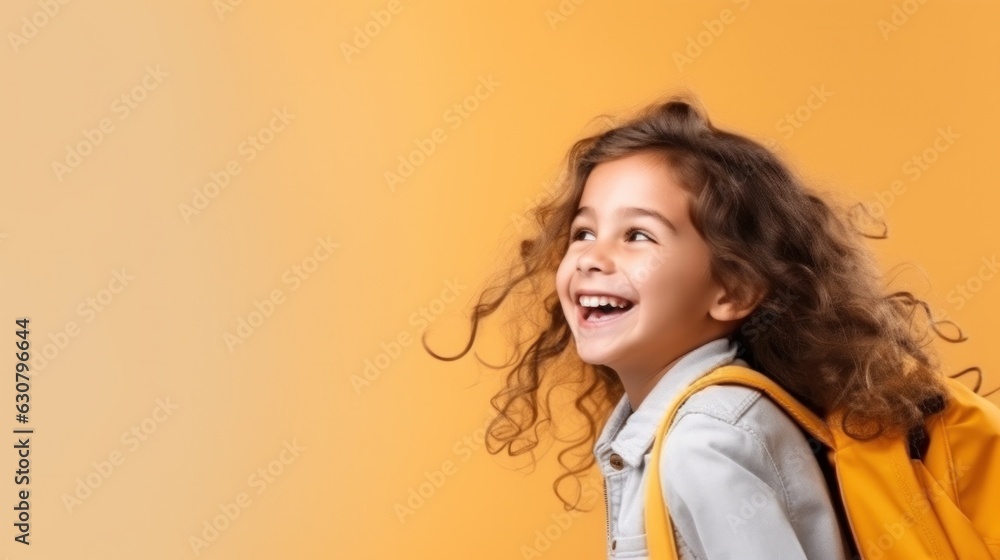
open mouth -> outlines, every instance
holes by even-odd
[[[606,320],[615,316],[624,314],[632,308],[634,304],[628,304],[625,308],[613,306],[614,305],[608,305],[601,306],[594,308],[584,308],[584,320],[591,321],[597,322]]]
[[[615,320],[631,311],[635,304],[632,302],[621,298],[600,296],[592,296],[584,295],[578,297],[578,304],[579,316],[582,323],[587,323],[591,324],[604,323]]]

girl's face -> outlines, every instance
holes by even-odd
[[[567,318],[581,359],[590,364],[609,366],[619,374],[653,376],[686,351],[722,335],[711,315],[723,289],[710,276],[711,250],[689,220],[690,195],[678,185],[666,163],[647,153],[639,153],[597,165],[588,177],[571,230],[570,242],[556,274],[557,290],[564,313]],[[615,304],[614,308],[594,307],[599,304]]]

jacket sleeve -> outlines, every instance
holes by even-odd
[[[663,445],[660,466],[663,495],[676,531],[696,555],[707,560],[780,558],[784,560],[808,560],[789,518],[789,499],[779,467],[761,439],[750,430],[703,413],[689,413],[677,420]]]

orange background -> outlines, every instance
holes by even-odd
[[[587,514],[566,518],[550,486],[559,469],[552,452],[534,470],[486,452],[480,438],[500,376],[471,359],[439,363],[419,348],[420,329],[431,324],[430,344],[449,355],[463,347],[471,298],[516,235],[529,203],[547,190],[567,149],[600,113],[632,110],[683,86],[699,95],[715,124],[771,141],[811,184],[883,206],[891,239],[872,244],[887,267],[906,261],[923,268],[930,284],[912,269],[899,279],[964,328],[968,343],[940,346],[949,372],[980,364],[996,386],[995,326],[1000,282],[987,266],[997,253],[996,129],[1000,128],[1000,41],[997,2],[588,1],[438,2],[195,2],[10,0],[0,10],[3,114],[0,309],[10,350],[3,367],[14,370],[15,317],[31,318],[31,547],[13,542],[13,434],[0,454],[3,554],[12,559],[341,558],[525,558],[603,558],[605,525],[599,475],[591,473]],[[435,147],[401,183],[386,180],[420,145]],[[494,364],[506,357],[499,332],[487,330],[477,351]],[[0,388],[2,427],[14,430],[14,378]],[[401,522],[397,508],[422,489],[428,494]],[[213,537],[204,526],[227,511],[236,512]],[[368,362],[382,365],[360,387]]]

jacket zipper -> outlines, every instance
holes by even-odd
[[[611,541],[610,524],[610,511],[608,499],[608,495],[607,482],[606,478],[602,478],[606,510],[606,520],[607,524],[606,533],[606,545],[608,552],[609,557],[611,556],[611,552],[610,545]]]

